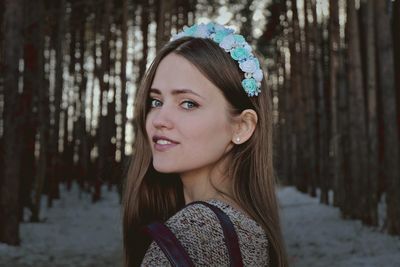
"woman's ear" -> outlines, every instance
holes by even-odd
[[[235,124],[232,142],[236,144],[241,144],[247,141],[252,135],[256,127],[258,119],[257,113],[252,109],[247,109],[243,111],[242,112],[242,113],[235,118]]]

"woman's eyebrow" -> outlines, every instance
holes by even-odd
[[[153,88],[151,88],[150,91],[150,93],[158,94],[161,95],[161,94],[160,90]]]
[[[193,94],[203,99],[204,99],[204,97],[189,89],[173,89],[171,93],[172,95],[187,94]],[[160,90],[155,88],[151,88],[150,91],[150,93],[154,93],[157,94],[162,95],[161,91]]]

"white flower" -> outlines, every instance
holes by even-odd
[[[222,40],[219,45],[220,47],[226,50],[231,50],[235,43],[235,40],[232,34],[228,34],[230,35],[225,36]]]
[[[252,48],[248,43],[244,43],[243,48],[247,50],[248,52],[252,52]]]
[[[259,70],[256,70],[253,74],[254,79],[259,82],[261,82],[263,78],[263,73],[261,69],[257,69]]]
[[[255,63],[255,59],[251,58],[239,63],[239,65],[240,69],[245,72],[251,73],[255,72],[258,68],[258,66],[256,62]]]
[[[183,37],[185,37],[185,32],[180,32],[180,33],[173,35],[171,39],[173,41],[179,39]]]
[[[219,31],[225,30],[227,29],[223,26],[219,24],[215,23],[214,26],[216,32]]]

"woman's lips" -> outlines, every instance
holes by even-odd
[[[160,152],[165,151],[179,144],[179,143],[164,136],[159,136],[155,135],[152,139],[153,139],[154,145],[155,150],[160,151]]]
[[[154,146],[155,150],[162,152],[172,148],[178,145],[177,143],[163,144],[154,143]]]

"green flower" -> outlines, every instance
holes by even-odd
[[[184,31],[186,36],[193,36],[194,34],[197,30],[197,25],[194,25],[190,27],[185,29]]]
[[[242,44],[246,42],[244,37],[241,35],[235,34],[234,37],[236,43],[238,44]]]
[[[230,32],[226,30],[222,30],[217,32],[216,33],[213,40],[217,43],[220,43],[223,39],[226,36],[230,34]]]
[[[258,95],[259,89],[257,85],[257,83],[255,79],[253,78],[248,78],[243,80],[242,81],[242,85],[248,95],[251,96]]]
[[[240,61],[249,57],[250,55],[248,51],[242,47],[238,47],[234,49],[229,53],[231,53],[231,57],[235,60]]]

